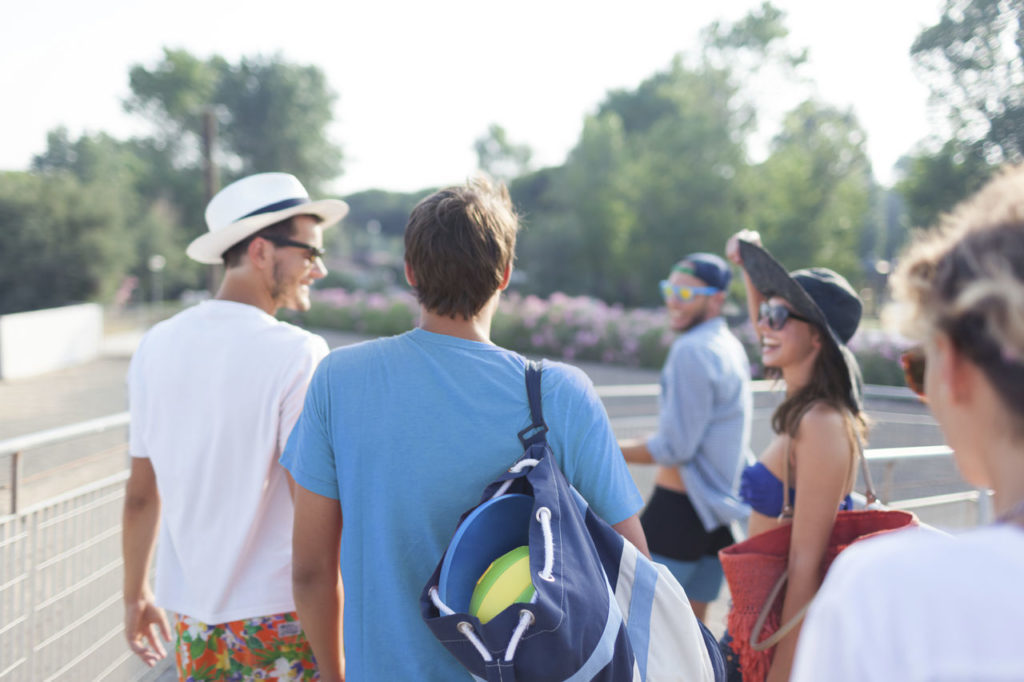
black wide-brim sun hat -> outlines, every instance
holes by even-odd
[[[740,239],[739,246],[743,267],[755,288],[765,297],[777,296],[787,300],[795,313],[810,320],[826,332],[825,341],[833,346],[846,365],[851,400],[858,409],[862,408],[862,377],[856,358],[846,345],[857,330],[863,310],[861,299],[846,279],[828,268],[810,268],[788,272],[766,249]]]

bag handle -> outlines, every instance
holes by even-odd
[[[519,432],[518,436],[524,450],[535,444],[546,442],[546,433],[548,429],[543,417],[541,394],[541,383],[543,368],[543,361],[526,360],[525,381],[530,410],[531,424]]]
[[[781,625],[774,633],[762,641],[757,641],[766,619],[788,578],[788,567],[783,570],[766,599],[751,631],[750,638],[750,646],[755,651],[763,651],[774,646],[802,621],[810,605],[810,600],[789,620]]]

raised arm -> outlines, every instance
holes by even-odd
[[[726,245],[726,256],[729,261],[743,268],[738,242],[742,240],[762,247],[761,239],[758,232],[750,230],[743,230],[730,237]],[[761,292],[754,287],[745,269],[742,273],[746,294],[748,313],[751,323],[756,325],[758,319],[760,303],[765,299]]]

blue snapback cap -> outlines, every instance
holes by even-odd
[[[708,285],[719,290],[726,290],[731,282],[732,272],[725,260],[718,256],[710,253],[699,252],[688,255],[673,267],[673,272],[684,272],[700,279]]]

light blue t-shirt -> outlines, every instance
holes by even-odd
[[[280,459],[299,485],[315,493],[340,500],[343,519],[341,566],[345,589],[344,631],[347,678],[355,680],[448,680],[468,678],[468,674],[438,642],[420,618],[419,594],[442,556],[462,513],[478,503],[484,488],[523,454],[517,433],[530,424],[522,356],[496,346],[418,330],[335,350],[321,363],[310,384],[303,412]],[[564,363],[544,363],[542,401],[549,445],[567,478],[608,523],[618,523],[638,512],[643,503],[617,446],[605,412],[587,376]]]

